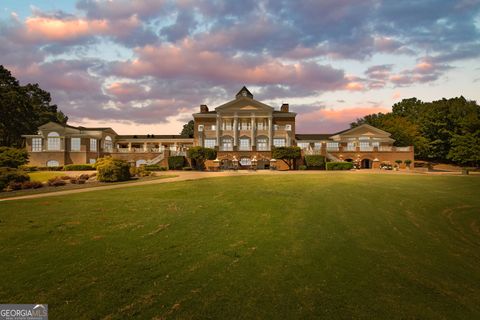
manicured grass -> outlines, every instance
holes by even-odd
[[[24,201],[0,202],[0,302],[5,303],[48,303],[51,319],[202,318],[231,319],[353,318],[358,319],[480,319],[480,179],[476,177],[442,177],[325,172],[321,174],[301,175],[245,176],[208,179],[77,194],[67,198],[55,197]]]
[[[55,177],[59,177],[67,175],[65,172],[57,171],[39,171],[35,172],[32,172],[28,173],[30,177],[31,181],[47,182],[50,179]]]

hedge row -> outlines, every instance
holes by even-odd
[[[309,168],[322,168],[322,170],[325,166],[325,157],[320,155],[306,155],[305,158],[305,165]]]
[[[353,169],[353,163],[349,162],[327,162],[326,165],[326,169],[329,170],[349,170]]]
[[[168,168],[171,170],[181,170],[185,165],[185,157],[183,156],[173,156],[168,158]]]
[[[63,168],[64,171],[76,171],[91,170],[95,170],[94,166],[90,164],[71,164],[69,165],[65,165]]]

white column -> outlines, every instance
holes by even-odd
[[[269,150],[271,150],[273,143],[272,139],[273,137],[273,130],[272,119],[271,115],[268,119],[268,146]]]
[[[255,139],[256,141],[255,132],[255,116],[252,112],[251,119],[251,145],[252,147],[255,146]]]
[[[129,142],[128,145],[128,151],[131,152],[132,147],[131,146],[131,142]]]
[[[216,122],[216,146],[220,146],[220,115],[217,115]]]
[[[147,150],[147,142],[144,142],[144,147],[143,148],[145,153]]]
[[[238,116],[235,112],[234,119],[234,124],[233,128],[234,132],[234,146],[237,146],[238,134]]]

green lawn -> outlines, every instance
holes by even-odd
[[[307,318],[406,319],[480,319],[480,179],[476,177],[443,177],[325,172],[321,174],[301,175],[244,176],[208,179],[76,194],[67,198],[55,197],[24,201],[0,202],[0,302],[5,303],[48,303],[52,319],[200,318],[231,319],[303,319]]]

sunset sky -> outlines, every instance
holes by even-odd
[[[297,113],[297,133],[328,133],[347,128],[349,123],[366,114],[389,111],[394,103],[404,98],[415,97],[427,101],[464,95],[467,99],[480,101],[480,0],[439,1],[319,0],[253,0],[231,1],[200,0],[196,1],[111,0],[47,1],[6,0],[0,2],[0,63],[10,70],[21,83],[37,83],[52,94],[53,101],[70,119],[71,125],[110,126],[121,134],[177,134],[202,103],[212,108],[231,99],[244,84],[252,91],[256,99],[277,108],[284,102],[290,103],[291,110]]]

